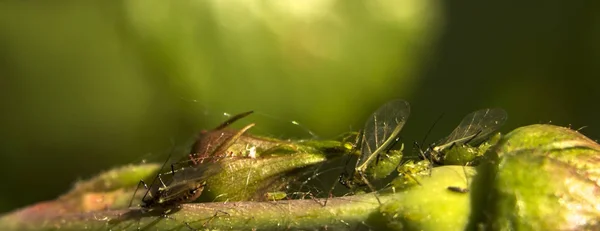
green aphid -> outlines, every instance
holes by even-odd
[[[365,174],[369,179],[382,179],[386,177],[392,173],[398,166],[401,161],[403,156],[402,153],[404,146],[403,143],[401,149],[397,150],[391,150],[385,153],[381,154],[380,160],[373,165],[366,169]]]
[[[355,138],[360,139],[360,149],[361,151],[352,176],[342,176],[339,182],[350,188],[360,187],[367,185],[372,191],[376,191],[369,181],[383,179],[395,170],[402,158],[402,150],[390,150],[398,140],[398,136],[410,113],[410,108],[409,103],[404,100],[398,99],[389,102],[383,105],[374,112],[367,121],[363,131]]]
[[[422,177],[431,175],[431,163],[427,160],[418,161],[416,162],[412,160],[408,160],[408,161],[402,164],[397,167],[398,175],[390,184],[394,189],[399,190],[405,189],[412,186],[419,185],[419,179]]]
[[[494,137],[492,141],[485,142],[490,136],[504,124],[507,118],[507,113],[503,109],[497,108],[485,109],[476,111],[465,116],[459,125],[454,129],[450,135],[435,143],[434,147],[428,149],[425,153],[431,157],[433,162],[439,165],[466,165],[484,154],[491,145],[496,143],[499,138],[499,134]]]
[[[269,192],[265,193],[265,196],[266,200],[271,201],[276,201],[285,199],[287,197],[287,193],[282,191],[275,191],[273,192]]]
[[[455,146],[444,152],[445,155],[444,160],[444,165],[474,165],[473,162],[484,156],[485,153],[494,145],[499,141],[501,137],[501,133],[497,133],[492,136],[486,141],[475,147],[471,146],[467,144],[459,145]]]

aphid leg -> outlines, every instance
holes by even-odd
[[[161,176],[161,173],[160,173],[164,168],[171,157],[175,149],[175,145],[173,140],[171,140],[172,146],[172,148],[167,158],[163,163],[159,171],[159,172],[153,180],[149,188],[147,185],[142,179],[134,192],[134,194],[130,203],[130,207],[136,193],[139,188],[139,184],[143,184],[146,190],[146,192],[143,197],[141,201],[145,201],[145,199],[149,194],[152,198],[152,193],[150,192],[152,187],[156,182],[157,178],[160,180],[163,186],[165,185],[160,176]]]
[[[328,199],[330,198],[326,198],[324,202],[322,202],[319,198],[315,197],[313,193],[312,192],[308,192],[304,194],[309,196],[309,198],[310,198],[317,203],[323,207],[325,207]]]
[[[164,211],[161,216],[162,218],[172,220],[178,222],[179,222],[178,220],[168,215],[168,213],[171,211],[169,210],[165,211]],[[191,226],[189,222],[186,222],[184,221],[180,223],[184,224],[189,230],[195,231],[199,230]]]
[[[146,189],[148,190],[144,195],[144,198],[143,196],[142,200],[147,196],[149,192],[147,184],[142,180],[140,180],[135,190],[134,189],[134,193],[131,199],[128,207],[131,207],[136,194],[139,189],[140,185],[141,185]],[[152,196],[151,194],[150,196]]]
[[[328,194],[323,204],[323,208],[324,207],[326,206],[329,199],[332,198],[333,198],[333,191],[335,187],[337,184],[338,183],[334,182],[328,192]],[[338,182],[342,179],[340,178],[340,179],[337,180]],[[341,175],[339,176],[341,177]]]
[[[347,172],[347,167],[352,159],[352,155],[346,155],[349,157],[347,157],[345,165],[344,170],[340,175],[338,179],[338,182],[344,186],[349,189],[353,189],[354,187],[353,181],[352,183],[349,176],[351,175]],[[355,152],[358,150],[360,141],[364,134],[364,130],[360,130],[356,136],[355,138],[354,145],[352,145],[352,149],[349,152],[350,154]]]
[[[230,216],[230,214],[226,212],[220,210],[216,210],[214,215],[210,217],[207,221],[203,223],[202,227],[205,227],[217,217],[218,217],[219,213],[221,213],[227,216]]]
[[[198,159],[197,156],[198,156],[197,153],[193,153],[188,155],[188,159],[191,161],[194,166],[198,165],[200,163],[196,160]]]
[[[358,171],[358,173],[360,176],[362,180],[369,188],[374,194],[374,195],[376,198],[376,199],[380,205],[382,204],[377,194],[377,192],[372,184],[370,183],[362,172],[363,171]]]
[[[162,187],[166,188],[167,186],[165,182],[164,182],[162,178],[162,174],[160,172],[157,176],[157,179],[158,177],[160,184],[161,182]]]

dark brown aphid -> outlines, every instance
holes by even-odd
[[[142,203],[141,207],[146,208],[150,208],[159,207],[166,208],[176,206],[180,204],[192,202],[199,198],[207,183],[203,180],[196,180],[182,181],[178,182],[173,180],[169,185],[163,185],[159,187],[153,187],[148,190],[146,194],[142,199]]]
[[[173,206],[185,203],[189,203],[194,201],[199,198],[203,190],[206,185],[206,182],[195,182],[183,184],[180,184],[166,188],[164,188],[159,192],[157,197],[153,198],[153,200],[146,202],[148,206],[152,206],[157,205],[162,207],[166,207]]]
[[[455,186],[450,186],[448,187],[447,188],[447,189],[453,192],[460,193],[468,193],[469,191],[469,189],[467,188],[463,188]]]

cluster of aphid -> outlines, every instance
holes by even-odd
[[[446,137],[434,143],[425,149],[418,148],[420,161],[408,160],[403,155],[402,150],[390,150],[398,141],[398,136],[410,113],[409,104],[403,100],[395,100],[387,103],[374,112],[367,122],[360,136],[361,154],[356,164],[353,174],[347,174],[340,177],[340,183],[348,187],[366,186],[372,191],[376,191],[370,182],[384,179],[396,169],[399,176],[388,185],[401,188],[414,184],[419,184],[417,177],[431,174],[431,169],[435,166],[455,164],[471,165],[489,149],[493,143],[498,142],[499,132],[491,140],[490,137],[506,122],[507,114],[503,109],[498,108],[484,109],[473,112],[465,116],[459,125]],[[448,190],[467,193],[468,189],[449,185]]]
[[[477,156],[481,156],[490,145],[484,143],[507,119],[507,113],[501,109],[484,109],[468,114],[449,136],[420,151],[421,161],[402,161],[403,157],[402,150],[391,150],[399,139],[399,134],[410,113],[409,103],[403,100],[393,100],[383,105],[373,113],[367,121],[364,128],[356,137],[355,142],[335,142],[315,149],[326,152],[334,152],[331,158],[359,156],[352,174],[343,173],[339,178],[339,182],[349,188],[368,188],[372,191],[377,191],[370,182],[384,179],[395,170],[404,178],[404,183],[412,180],[418,184],[414,176],[430,170],[435,165],[442,165],[450,163],[470,164]],[[159,174],[149,186],[141,182],[147,189],[140,206],[145,209],[158,208],[167,208],[194,201],[200,196],[207,185],[206,178],[211,169],[206,167],[225,158],[260,158],[274,149],[295,152],[301,151],[310,152],[310,141],[297,142],[255,137],[244,134],[256,124],[250,124],[239,130],[227,129],[230,124],[252,113],[247,111],[231,118],[212,130],[202,132],[192,147],[189,155],[183,160],[172,165],[170,171]],[[281,199],[286,197],[286,193],[268,192],[264,198],[273,199]],[[468,192],[467,188],[449,186],[449,190],[457,192]]]

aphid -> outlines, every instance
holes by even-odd
[[[461,193],[468,193],[469,191],[469,189],[467,188],[463,188],[456,186],[448,186],[447,189],[454,192]]]
[[[383,105],[373,113],[367,122],[366,122],[362,136],[361,147],[361,155],[357,163],[356,170],[359,172],[365,172],[369,164],[382,154],[390,147],[398,141],[397,137],[409,116],[410,114],[410,107],[408,102],[403,100],[394,100]]]
[[[456,146],[462,147],[458,156],[462,158],[461,154],[465,155],[469,152],[475,155],[480,154],[478,150],[469,148],[475,147],[483,142],[504,124],[507,118],[507,113],[503,109],[497,108],[485,109],[476,111],[465,116],[459,125],[454,129],[450,135],[437,142],[425,152],[435,163],[440,165],[445,164],[445,160],[446,156],[444,152],[451,149]]]
[[[187,175],[190,175],[185,173],[196,169],[191,167],[174,168],[180,164],[178,163],[171,165],[171,171],[164,173],[157,173],[149,187],[142,179],[134,192],[134,196],[130,202],[130,207],[133,202],[133,199],[139,188],[139,185],[143,185],[146,191],[141,201],[142,202],[141,207],[146,209],[159,208],[167,208],[179,205],[180,204],[190,202],[198,198],[206,185],[206,182],[199,180],[187,182],[186,181],[185,186],[178,182]],[[171,154],[169,156],[161,168],[161,172],[170,158]]]
[[[277,191],[275,192],[266,192],[265,195],[266,200],[271,201],[283,200],[283,199],[287,197],[287,193],[286,193],[282,191]]]
[[[399,189],[403,189],[417,185],[421,185],[419,178],[426,176],[431,176],[431,169],[432,171],[431,163],[427,160],[418,161],[408,160],[397,167],[398,176],[394,178],[394,179],[390,184],[393,188],[393,190]]]
[[[143,204],[141,205],[143,208],[162,207],[170,207],[180,205],[180,204],[192,202],[197,199],[201,194],[203,190],[206,185],[206,181],[198,179],[187,181],[173,181],[167,185],[163,185],[155,189],[151,188],[152,194],[148,197],[144,197],[142,200]]]
[[[133,195],[129,206],[131,207],[132,204],[140,185],[143,185],[146,191],[142,198],[140,206],[143,212],[149,211],[157,209],[162,213],[161,217],[173,220],[176,219],[167,215],[180,204],[190,202],[198,198],[201,194],[206,184],[205,182],[201,181],[188,182],[186,185],[177,184],[173,185],[171,183],[175,181],[175,174],[183,171],[185,168],[176,171],[174,168],[175,165],[171,165],[171,171],[167,173],[160,173],[172,155],[173,151],[171,151],[167,159],[163,164],[158,173],[149,186],[141,179]],[[183,222],[184,225],[191,230],[196,230],[189,223]],[[165,181],[162,176],[169,176],[169,181]]]
[[[340,176],[340,183],[350,188],[356,186],[367,185],[373,191],[375,191],[374,187],[370,184],[368,179],[380,179],[385,177],[394,170],[399,163],[402,155],[401,151],[390,151],[390,148],[398,141],[397,137],[406,121],[410,113],[410,108],[409,103],[404,100],[397,99],[389,102],[383,105],[374,112],[367,121],[360,136],[361,152],[356,165],[352,179],[344,174]]]
[[[204,165],[197,167],[184,167],[176,171],[172,170],[170,173],[170,181],[165,183],[162,179],[162,176],[159,176],[159,181],[161,182],[158,187],[151,187],[149,191],[151,193],[149,197],[142,199],[142,207],[150,208],[153,207],[170,207],[179,205],[185,203],[189,203],[194,201],[200,197],[206,185],[206,178],[218,171],[219,165],[212,164],[210,165]]]

